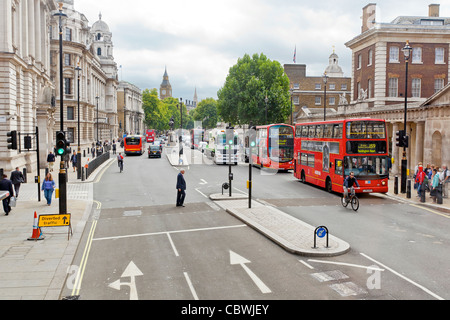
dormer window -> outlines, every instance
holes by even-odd
[[[420,20],[420,22],[421,25],[426,25],[437,26],[444,25],[444,20],[438,19],[440,20],[428,19],[424,19]]]

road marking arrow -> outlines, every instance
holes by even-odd
[[[245,265],[252,262],[230,250],[230,264],[233,265],[239,264],[243,268],[258,287],[261,291],[263,293],[271,293],[272,291]]]
[[[130,277],[130,282],[121,282],[120,279],[108,285],[112,288],[120,291],[122,285],[126,285],[130,287],[130,300],[138,300],[138,296],[136,286],[135,277],[139,276],[143,276],[143,274],[134,263],[132,260],[125,270],[122,275],[121,278],[126,277]]]

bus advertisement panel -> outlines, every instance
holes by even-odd
[[[253,164],[257,166],[287,171],[294,168],[294,127],[286,124],[271,124],[273,125],[260,126],[256,127],[256,144],[255,151],[252,155]]]
[[[353,171],[360,187],[356,192],[363,193],[386,193],[388,189],[388,142],[385,121],[380,119],[349,119],[347,120],[295,124],[295,142],[294,153],[295,157],[294,176],[302,181],[317,185],[331,191],[343,193],[343,180]]]
[[[128,136],[124,138],[124,153],[127,155],[135,154],[142,155],[145,151],[145,140],[143,136],[132,135],[128,135]]]

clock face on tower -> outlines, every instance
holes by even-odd
[[[162,90],[162,94],[165,95],[166,94],[166,90]]]

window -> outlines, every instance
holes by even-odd
[[[389,91],[388,96],[391,97],[398,97],[398,78],[389,78]]]
[[[331,124],[326,124],[324,130],[324,136],[322,137],[327,138],[332,138],[333,134],[333,125]]]
[[[69,78],[64,78],[65,89],[64,93],[68,95],[71,94],[71,79]]]
[[[347,84],[342,84],[341,86],[341,90],[347,90]]]
[[[346,135],[347,139],[384,139],[386,136],[385,126],[384,122],[374,121],[353,121],[347,122]]]
[[[97,55],[100,56],[102,55],[102,51],[101,48],[98,48],[97,51]]]
[[[315,89],[317,90],[321,90],[321,84],[320,83],[316,83],[315,85]]]
[[[298,105],[299,103],[299,96],[294,96],[293,99],[293,104]]]
[[[420,98],[421,96],[421,79],[419,78],[413,78],[412,81],[412,97]]]
[[[70,66],[71,64],[71,54],[64,54],[64,62],[65,66]]]
[[[368,89],[367,97],[370,98],[372,97],[372,79],[368,79],[368,87],[367,91]]]
[[[412,54],[412,63],[422,63],[422,48],[420,47],[413,47]]]
[[[445,53],[443,52],[445,52],[444,48],[438,47],[440,48],[435,48],[435,64],[441,64],[445,63],[444,57]]]
[[[323,125],[317,125],[316,128],[316,133],[315,138],[322,138],[323,136]]]
[[[66,28],[65,40],[68,41],[72,41],[72,30],[70,28]]]
[[[434,84],[434,91],[435,93],[441,90],[444,86],[444,79],[435,79]]]
[[[335,84],[334,83],[330,83],[329,86],[329,90],[335,90]]]
[[[343,169],[342,166],[342,160],[335,160],[335,174],[338,175],[342,175],[343,171],[341,170]]]
[[[333,138],[340,139],[342,138],[343,125],[342,123],[340,124],[334,124],[333,127]]]
[[[371,48],[368,52],[368,66],[371,66],[372,64],[373,52]]]
[[[296,89],[300,89],[299,83],[294,83],[293,88]]]
[[[72,107],[68,106],[67,109],[67,120],[74,120],[75,118],[74,111],[74,107]]]
[[[330,97],[329,100],[329,105],[335,105],[335,97]]]
[[[390,47],[389,56],[389,62],[399,62],[399,47]]]
[[[75,142],[74,138],[75,134],[75,129],[76,128],[71,127],[67,128],[67,139],[69,143],[73,143]]]
[[[315,99],[315,105],[321,105],[321,97],[320,96],[316,96]]]
[[[362,64],[362,58],[360,53],[358,56],[358,65],[357,69],[360,69]]]

